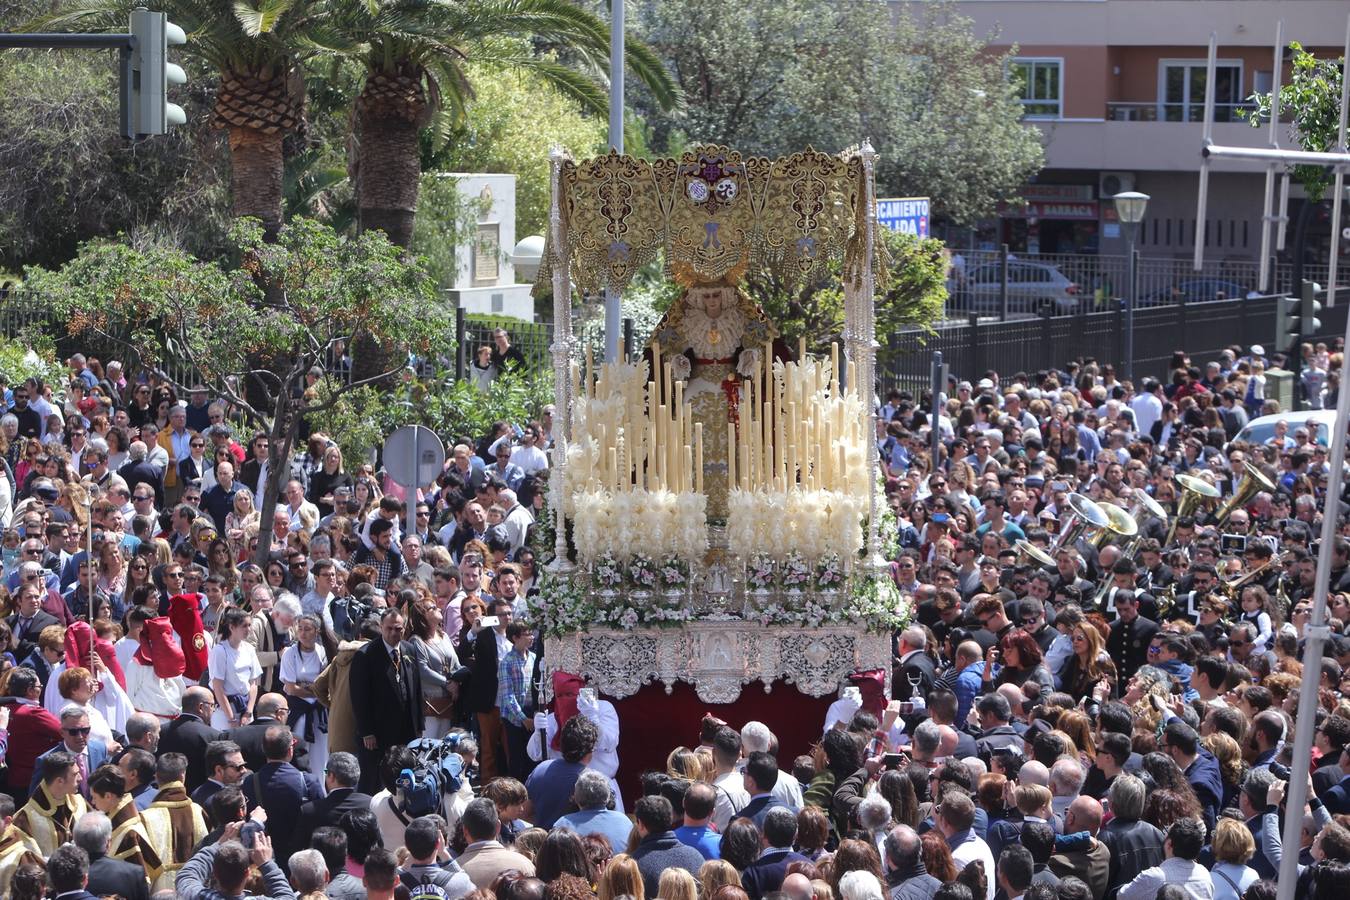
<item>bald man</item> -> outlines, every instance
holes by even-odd
[[[1095,900],[1100,900],[1107,890],[1110,866],[1110,854],[1108,848],[1098,838],[1104,815],[1102,805],[1091,796],[1081,795],[1074,799],[1065,812],[1064,833],[1072,839],[1059,844],[1057,853],[1050,857],[1048,867],[1057,877],[1075,876],[1089,885]]]
[[[810,880],[803,874],[794,872],[785,877],[781,889],[784,894],[791,900],[812,900],[813,890]]]

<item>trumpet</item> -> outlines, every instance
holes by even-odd
[[[1177,524],[1181,518],[1191,516],[1207,501],[1217,499],[1220,495],[1219,488],[1197,477],[1184,474],[1176,474],[1173,479],[1182,490],[1182,495],[1178,505],[1176,518],[1173,519],[1169,528],[1165,545],[1170,545],[1174,537]]]
[[[1089,528],[1101,530],[1109,527],[1111,521],[1101,506],[1086,496],[1078,493],[1068,494],[1067,502],[1072,515],[1068,526],[1060,535],[1054,546],[1055,550],[1065,547],[1073,547]]]
[[[1247,460],[1244,464],[1244,475],[1233,494],[1215,513],[1215,522],[1222,526],[1236,510],[1245,505],[1260,491],[1273,492],[1277,489],[1275,484],[1259,469]]]
[[[1280,557],[1272,557],[1249,572],[1226,580],[1221,580],[1213,592],[1228,599],[1230,602],[1236,600],[1246,584],[1279,561]]]

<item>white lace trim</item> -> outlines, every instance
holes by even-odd
[[[683,337],[698,359],[721,359],[731,357],[738,346],[745,331],[747,320],[745,313],[736,308],[723,309],[717,318],[709,316],[705,310],[691,306],[686,308],[682,324]]]

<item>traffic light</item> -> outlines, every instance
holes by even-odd
[[[1301,332],[1300,312],[1301,306],[1301,298],[1294,296],[1277,296],[1276,301],[1276,325],[1273,352],[1279,354],[1286,354],[1297,347]]]
[[[1322,308],[1322,303],[1318,301],[1317,296],[1324,293],[1321,285],[1310,282],[1304,280],[1299,310],[1300,332],[1305,341],[1320,333],[1321,321],[1316,317]]]
[[[132,53],[132,82],[130,94],[132,131],[136,137],[166,134],[169,126],[186,124],[186,114],[180,106],[168,102],[167,94],[168,84],[186,84],[186,75],[180,67],[168,61],[168,46],[186,44],[186,36],[181,28],[167,20],[166,14],[137,8],[130,14],[130,32],[133,36],[135,47]]]

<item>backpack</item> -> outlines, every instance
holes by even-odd
[[[406,745],[416,759],[415,767],[402,769],[396,781],[399,802],[390,806],[399,818],[407,821],[424,815],[441,813],[444,796],[456,793],[462,788],[463,760],[456,751],[459,737],[455,735],[443,739],[419,738]]]

